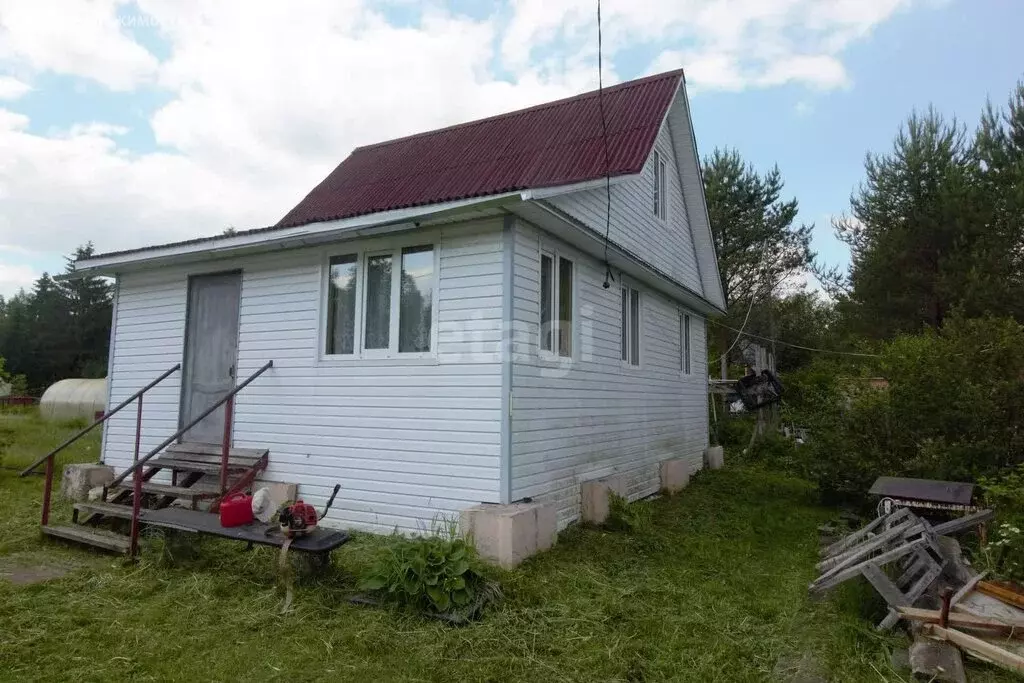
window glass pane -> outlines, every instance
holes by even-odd
[[[572,356],[573,291],[573,263],[569,260],[559,257],[559,323],[558,327],[559,347],[559,356]]]
[[[654,173],[654,212],[656,216],[660,216],[661,192],[661,186],[660,173],[661,167],[660,156],[657,151],[654,151],[652,157]]]
[[[621,337],[620,341],[621,351],[621,361],[627,361],[629,357],[628,355],[629,315],[629,289],[624,287],[621,290]]]
[[[390,254],[367,257],[365,309],[365,349],[388,349],[390,341],[390,327],[392,264],[393,259]]]
[[[640,342],[639,329],[640,307],[640,295],[639,291],[630,289],[630,336],[631,340],[630,357],[630,363],[633,365],[639,365],[639,350]]]
[[[433,293],[435,284],[434,267],[434,254],[432,245],[402,249],[402,261],[399,322],[399,352],[425,352],[430,350]]]
[[[333,256],[330,260],[326,354],[352,354],[354,350],[354,340],[356,289],[358,267],[356,255]]]
[[[684,370],[686,374],[690,374],[691,370],[691,353],[690,330],[690,316],[685,314],[684,319]]]
[[[666,190],[667,182],[667,170],[665,162],[660,160],[659,167],[659,215],[662,219],[667,217],[667,194]]]
[[[541,316],[540,342],[542,350],[552,351],[552,310],[554,273],[553,266],[553,258],[548,255],[541,255],[541,264],[540,302]]]

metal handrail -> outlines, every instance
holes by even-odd
[[[186,425],[181,428],[144,456],[136,460],[132,467],[127,469],[107,485],[108,490],[118,485],[132,472],[139,471],[142,466],[193,427],[231,399],[238,393],[263,373],[273,367],[273,361],[270,360],[241,383],[235,387],[215,403]]]
[[[114,408],[97,419],[91,424],[65,441],[45,455],[38,459],[22,471],[19,476],[24,477],[31,473],[35,468],[78,440],[97,426],[101,424],[153,387],[181,368],[180,362],[168,370]]]

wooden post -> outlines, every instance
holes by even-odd
[[[234,396],[231,396],[225,404],[223,441],[222,446],[220,480],[220,492],[223,497],[227,490],[227,470],[229,459],[231,436],[231,431],[233,416],[233,408]]]

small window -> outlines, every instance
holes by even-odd
[[[327,354],[354,354],[358,271],[358,257],[354,254],[331,257],[329,269],[328,317],[327,324],[328,329],[326,349]]]
[[[428,353],[432,350],[433,328],[433,306],[436,290],[435,253],[432,245],[395,249],[381,253],[336,255],[329,260],[326,306],[326,329],[324,351],[326,355],[370,354],[377,357],[395,354]]]
[[[680,332],[681,362],[681,371],[685,374],[691,374],[691,345],[690,316],[687,314],[681,314]]]
[[[554,353],[556,349],[559,356],[571,357],[573,352],[574,286],[574,263],[566,258],[547,253],[542,253],[540,267],[540,350]]]
[[[640,363],[640,292],[632,287],[625,286],[621,288],[621,360],[637,367]]]
[[[652,152],[652,163],[654,171],[653,204],[654,215],[663,220],[667,218],[666,174],[666,164],[664,159],[658,151]]]
[[[432,309],[434,285],[434,261],[433,248],[429,246],[402,249],[402,261],[399,312],[399,352],[430,352],[432,325]]]

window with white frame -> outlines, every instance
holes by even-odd
[[[353,355],[361,351],[369,355],[383,355],[430,352],[433,329],[433,305],[435,285],[434,249],[431,244],[361,254],[336,255],[329,260],[325,352],[329,355]]]
[[[664,158],[656,149],[652,154],[652,163],[654,172],[653,203],[654,216],[663,220],[667,219],[667,166]]]
[[[680,312],[680,370],[685,374],[691,374],[691,319],[689,315]]]
[[[621,288],[621,360],[633,366],[640,366],[640,291],[624,284]]]
[[[574,261],[551,252],[541,252],[540,293],[540,348],[542,352],[555,353],[559,356],[571,357],[573,352],[574,286]]]

